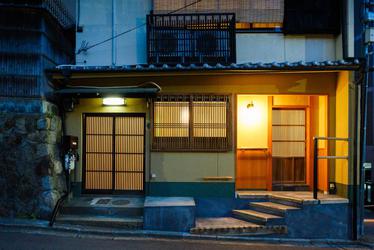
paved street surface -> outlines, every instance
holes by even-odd
[[[366,239],[367,238],[371,240],[369,241],[374,241],[374,208],[370,209],[365,209],[365,219],[364,221],[365,227],[364,231]]]
[[[91,237],[87,236],[81,237],[65,235],[51,235],[26,233],[4,232],[0,232],[0,249],[24,249],[28,250],[39,249],[77,249],[81,250],[86,249],[94,250],[99,249],[108,249],[112,250],[119,249],[129,249],[176,250],[219,250],[223,249],[248,250],[256,249],[260,250],[273,249],[287,250],[296,249],[315,249],[319,247],[324,247],[324,249],[368,249],[362,246],[336,246],[332,245],[318,246],[309,245],[307,246],[284,244],[245,243],[235,242],[204,241],[190,240],[172,240],[164,239],[142,238],[109,238]]]

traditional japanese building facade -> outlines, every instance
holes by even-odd
[[[256,223],[255,228],[266,234],[300,238],[356,238],[360,233],[360,215],[358,205],[360,141],[360,61],[354,58],[353,24],[355,13],[354,1],[289,1],[285,0],[243,1],[204,0],[200,1],[175,1],[161,0],[127,1],[123,0],[101,1],[79,0],[77,4],[76,45],[76,63],[59,65],[46,70],[62,109],[62,134],[78,137],[78,160],[70,178],[74,198],[88,195],[137,195],[145,198],[144,217],[144,228],[149,229],[189,231],[193,233],[207,233],[199,223],[206,218],[225,218],[233,216]],[[169,205],[175,197],[189,197],[185,205]],[[156,197],[168,200],[168,204],[155,202]],[[171,212],[164,211],[175,208],[175,218],[170,218]],[[214,229],[217,234],[226,225],[220,225]],[[254,232],[254,227],[246,225],[246,232]],[[174,227],[163,226],[175,223]]]

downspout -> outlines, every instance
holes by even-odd
[[[346,0],[344,0],[342,5],[341,12],[341,18],[342,36],[342,52],[343,58],[344,60],[348,58],[348,50],[347,46],[348,42],[347,36],[348,32],[347,28],[348,24],[348,17],[347,13],[348,5],[348,1]]]
[[[362,21],[364,22],[362,26],[363,29],[362,44],[363,57],[365,58],[364,72],[364,77],[362,86],[361,91],[361,99],[362,107],[361,112],[362,116],[361,123],[362,132],[361,139],[361,153],[359,169],[359,179],[358,203],[356,209],[358,208],[357,214],[358,214],[359,223],[357,223],[360,227],[360,231],[356,232],[357,236],[359,234],[363,234],[364,205],[364,183],[365,179],[364,174],[364,164],[367,159],[366,154],[367,156],[367,133],[368,111],[368,92],[369,86],[370,62],[370,43],[366,43],[364,36],[365,36],[365,31],[369,28],[370,24],[363,20]],[[363,0],[362,13],[363,17],[365,16],[365,12],[370,9],[365,5],[367,1]],[[357,230],[357,224],[356,227]]]
[[[115,1],[117,0],[112,0],[112,37],[113,39],[111,39],[112,43],[112,66],[115,66],[116,64],[116,38],[115,40],[114,38],[116,34],[115,28],[116,24],[115,22],[116,14],[116,6]]]

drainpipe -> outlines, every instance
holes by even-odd
[[[115,37],[116,33],[115,29],[116,21],[115,23],[116,15],[116,5],[115,1],[117,0],[112,0],[112,38]],[[112,43],[112,66],[115,66],[116,64],[116,39],[111,39]]]

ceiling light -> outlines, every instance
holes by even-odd
[[[103,105],[110,106],[118,106],[125,105],[125,99],[120,97],[106,97],[108,98],[103,98]]]

